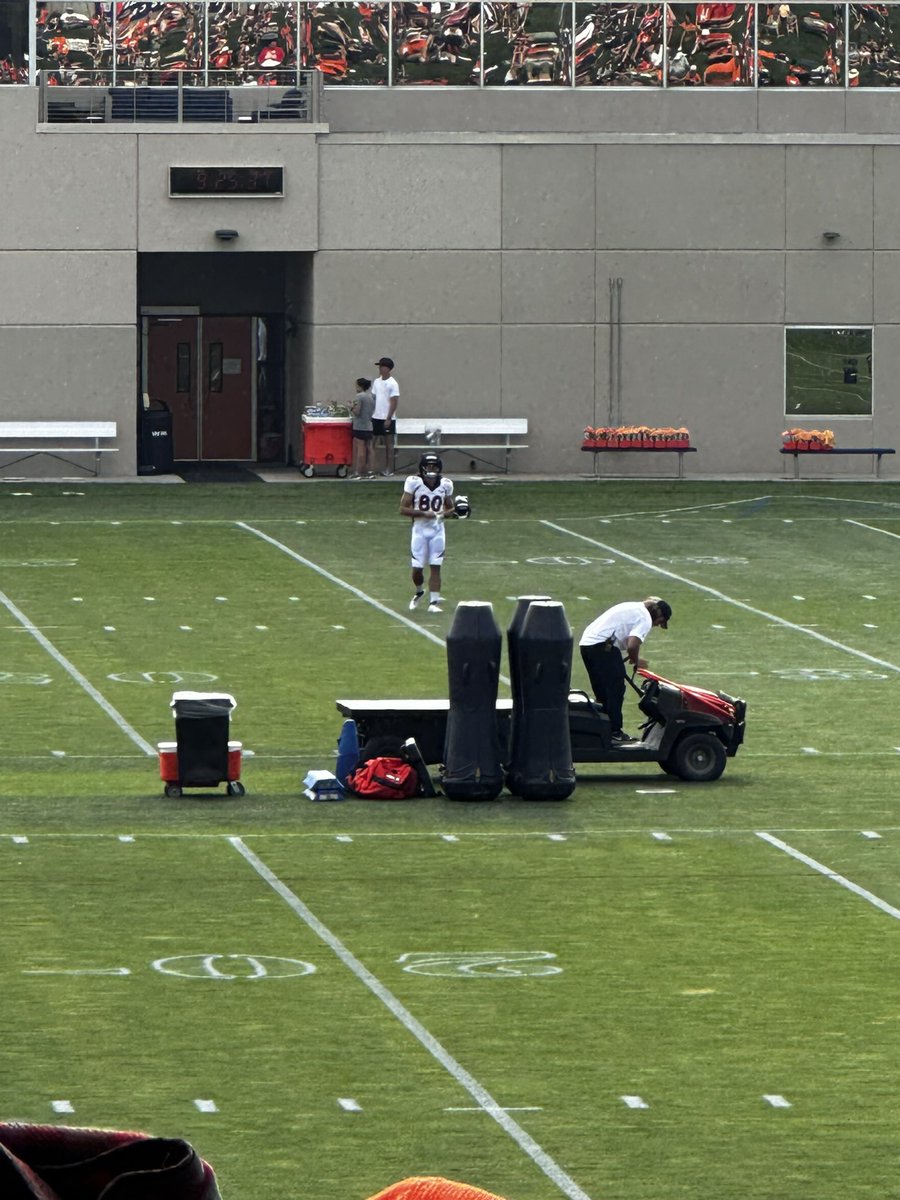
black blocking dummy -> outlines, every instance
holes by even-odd
[[[530,604],[535,601],[550,601],[549,595],[536,595],[519,596],[510,622],[506,630],[510,683],[513,699],[513,711],[521,707],[521,683],[519,671],[519,655],[518,642],[522,627]],[[523,732],[523,721],[511,723],[509,745],[502,747],[504,754],[504,762],[508,769],[510,762],[521,757],[515,740]]]
[[[511,677],[514,681],[511,750],[505,784],[510,792],[524,799],[565,799],[573,792],[576,782],[570,739],[568,701],[570,687],[573,639],[562,604],[554,601],[531,600],[510,649]]]
[[[444,768],[441,782],[444,793],[449,799],[470,800],[494,800],[503,788],[503,774],[496,711],[502,636],[489,603],[471,601],[458,604],[447,639],[449,702],[444,751]]]

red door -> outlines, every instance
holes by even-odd
[[[252,353],[252,319],[247,317],[205,317],[201,319],[200,437],[202,461],[223,460],[245,461],[254,459],[253,444],[253,392],[252,381],[255,365]]]
[[[147,389],[150,399],[164,402],[172,414],[174,458],[179,461],[255,461],[254,444],[253,382],[255,365],[252,354],[252,318],[149,315],[144,317]]]

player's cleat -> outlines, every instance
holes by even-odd
[[[440,604],[436,602],[431,602],[428,606],[427,612],[432,613],[440,613],[443,611]]]
[[[416,591],[409,603],[409,608],[411,611],[416,609],[424,597],[424,591]]]

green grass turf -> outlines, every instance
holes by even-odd
[[[447,614],[408,613],[407,525],[397,515],[399,483],[364,486],[325,480],[296,487],[4,485],[0,493],[0,632],[4,767],[0,788],[0,947],[4,999],[3,1118],[127,1127],[190,1139],[217,1170],[226,1200],[365,1197],[407,1174],[447,1174],[518,1200],[686,1197],[830,1198],[887,1196],[897,1114],[891,1083],[900,1030],[895,1010],[898,879],[896,676],[900,666],[896,559],[900,509],[890,484],[466,484],[474,517],[448,526]],[[340,722],[335,697],[445,696],[445,637],[457,600],[489,600],[504,630],[518,596],[537,592],[562,600],[575,634],[607,603],[656,592],[673,604],[672,626],[647,640],[647,659],[659,673],[747,698],[747,742],[715,785],[684,785],[656,769],[584,765],[570,801],[311,803],[301,793],[306,770],[331,766]],[[234,692],[233,734],[246,746],[243,798],[189,792],[181,801],[163,797],[154,745],[174,736],[168,700],[177,687]],[[251,979],[248,958],[309,963],[310,973]],[[834,874],[830,876],[756,836],[764,830]],[[155,969],[157,959],[188,960],[188,976]],[[230,980],[202,975],[208,960]],[[576,653],[572,683],[587,682]],[[505,1111],[485,1112],[484,1093]]]

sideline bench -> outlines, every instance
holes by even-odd
[[[683,478],[683,456],[687,453],[697,452],[697,447],[691,446],[673,446],[669,445],[651,446],[632,446],[628,445],[612,446],[602,446],[582,445],[581,450],[595,454],[606,453],[646,453],[650,454],[667,453],[678,453],[678,459],[677,478]]]
[[[45,455],[96,476],[100,474],[102,453],[118,452],[118,447],[102,443],[117,436],[117,423],[112,421],[60,420],[14,420],[0,422],[0,455],[17,455],[9,461],[0,461],[0,470],[4,470],[28,459],[41,455]],[[67,456],[72,454],[95,456],[93,468]]]
[[[830,456],[839,455],[871,455],[873,459],[873,473],[876,478],[880,475],[881,460],[883,455],[892,455],[896,452],[894,448],[880,447],[858,448],[832,448],[824,450],[794,449],[782,447],[780,451],[781,455],[792,455],[794,459],[794,478],[800,479],[800,455],[812,456],[827,460]]]
[[[528,435],[528,418],[411,418],[397,417],[393,424],[393,459],[396,471],[397,456],[405,451],[433,451],[442,455],[451,450],[464,454],[495,469],[509,473],[511,453],[514,449],[527,448],[526,444],[512,439]],[[505,452],[502,465],[484,457],[479,453],[486,450]]]

